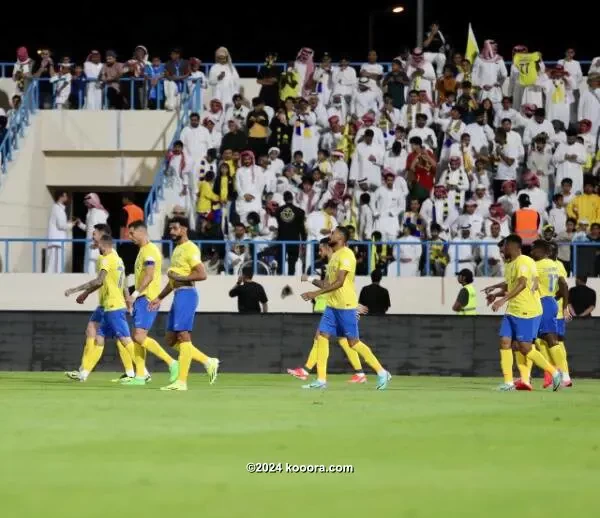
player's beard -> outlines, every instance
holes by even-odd
[[[176,242],[174,243],[179,243],[181,241],[182,237],[182,236],[178,235],[180,236],[172,236],[172,241]]]

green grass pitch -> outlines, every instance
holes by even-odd
[[[301,382],[283,375],[242,375],[222,373],[215,386],[208,386],[205,375],[192,374],[188,393],[167,393],[156,390],[166,383],[166,375],[157,375],[148,387],[124,387],[109,383],[114,374],[94,373],[86,384],[70,382],[59,373],[0,373],[0,515],[7,518],[186,517],[355,517],[382,516],[419,518],[440,517],[530,518],[556,516],[596,517],[600,480],[600,383],[575,380],[575,387],[554,393],[537,389],[531,393],[501,393],[493,391],[499,380],[420,377],[395,377],[388,391],[374,391],[375,377],[363,386],[347,386],[345,377],[333,376],[328,391],[301,391]],[[354,465],[354,474],[248,473],[245,466],[249,463],[332,464]]]

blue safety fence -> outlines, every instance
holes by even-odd
[[[382,267],[389,277],[407,275],[403,268],[409,268],[409,264],[401,262],[400,255],[401,247],[419,247],[420,253],[415,256],[410,267],[413,272],[416,267],[417,275],[441,275],[447,267],[457,272],[466,267],[481,276],[489,276],[493,267],[489,260],[499,261],[497,244],[489,241],[455,242],[438,242],[424,241],[418,242],[396,241],[388,242],[352,241],[348,245],[357,255],[357,274],[367,275],[377,267]],[[301,262],[302,266],[296,270],[296,275],[302,272],[313,273],[318,255],[318,241],[266,241],[256,240],[234,241],[204,240],[195,242],[202,251],[203,261],[214,265],[219,264],[219,269],[223,275],[238,275],[243,267],[251,267],[255,275],[289,275],[288,262]],[[91,245],[91,240],[81,239],[0,238],[0,258],[2,262],[2,271],[9,273],[14,266],[11,262],[11,251],[20,246],[20,257],[24,256],[22,246],[31,246],[31,260],[26,268],[21,260],[15,271],[22,273],[42,271],[43,250],[51,245],[60,250],[60,259],[63,271],[67,256],[73,244]],[[575,277],[578,273],[589,276],[600,276],[600,243],[590,242],[558,243],[558,247],[568,247],[571,253],[570,274]],[[172,255],[174,244],[171,240],[157,240],[153,242],[162,248],[164,257],[168,260]],[[465,254],[465,259],[461,260],[460,250],[469,249],[470,255]],[[126,240],[114,240],[117,245],[130,242]],[[438,268],[436,262],[444,267]],[[389,259],[395,259],[392,264]]]
[[[7,127],[4,136],[0,138],[0,175],[0,188],[3,182],[3,176],[7,171],[8,163],[13,160],[14,152],[19,149],[20,140],[25,136],[25,130],[30,123],[31,116],[37,109],[37,84],[32,83],[27,89],[22,99],[19,108],[9,113],[9,118]]]
[[[261,67],[266,64],[263,62],[238,62],[232,64],[241,72],[246,72],[253,73],[255,70],[257,74]],[[14,62],[0,62],[0,77],[12,77],[12,73],[14,66]],[[204,72],[207,77],[210,69],[215,63],[204,63],[201,66]],[[380,62],[386,72],[391,68],[391,62]],[[350,62],[350,65],[359,69],[365,62]],[[277,66],[284,70],[287,68],[287,63],[276,63],[272,66]],[[579,60],[580,65],[591,65],[592,60]],[[552,61],[544,61],[545,65],[556,65],[557,59]],[[507,60],[505,63],[508,67],[513,63]]]

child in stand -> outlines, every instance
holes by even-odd
[[[54,103],[56,109],[65,109],[69,107],[69,97],[71,93],[71,82],[72,78],[71,71],[71,64],[68,58],[63,58],[63,60],[59,65],[59,72],[51,77],[50,81],[54,86]]]

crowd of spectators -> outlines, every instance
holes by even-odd
[[[85,98],[75,106],[93,109],[103,102],[98,86],[109,86],[107,101],[111,107],[122,108],[129,98],[119,91],[119,78],[129,75],[140,79],[134,101],[139,108],[160,105],[173,110],[192,80],[206,90],[204,109],[190,115],[190,122],[169,152],[166,185],[174,194],[177,209],[190,216],[199,240],[233,240],[235,247],[210,246],[209,254],[221,268],[238,269],[255,254],[266,269],[289,272],[310,269],[315,256],[313,246],[279,245],[278,241],[318,241],[339,225],[349,226],[354,240],[374,245],[355,244],[359,275],[378,269],[389,276],[452,275],[465,268],[478,275],[501,275],[503,267],[497,242],[514,230],[527,240],[543,234],[561,244],[560,258],[569,266],[573,241],[595,242],[600,239],[600,198],[596,179],[599,171],[598,134],[600,123],[600,58],[594,59],[586,78],[572,48],[554,67],[546,66],[541,55],[520,45],[513,47],[512,65],[508,69],[495,41],[486,40],[480,53],[471,57],[449,51],[438,25],[432,24],[423,49],[402,52],[385,71],[373,50],[358,71],[343,55],[336,65],[327,53],[315,64],[313,50],[304,47],[286,67],[277,66],[277,53],[269,52],[257,76],[260,94],[249,103],[240,87],[239,75],[226,48],[219,48],[207,78],[197,58],[184,59],[176,48],[165,65],[141,46],[135,48],[133,59],[120,63],[112,52],[106,52],[104,64],[98,51],[92,51],[83,66],[75,66],[65,57],[56,68],[48,52],[37,63],[30,60],[25,49],[20,49],[14,77],[22,92],[29,78],[48,76],[56,85],[56,107],[74,106],[73,95]],[[77,77],[85,81],[76,88]]]

